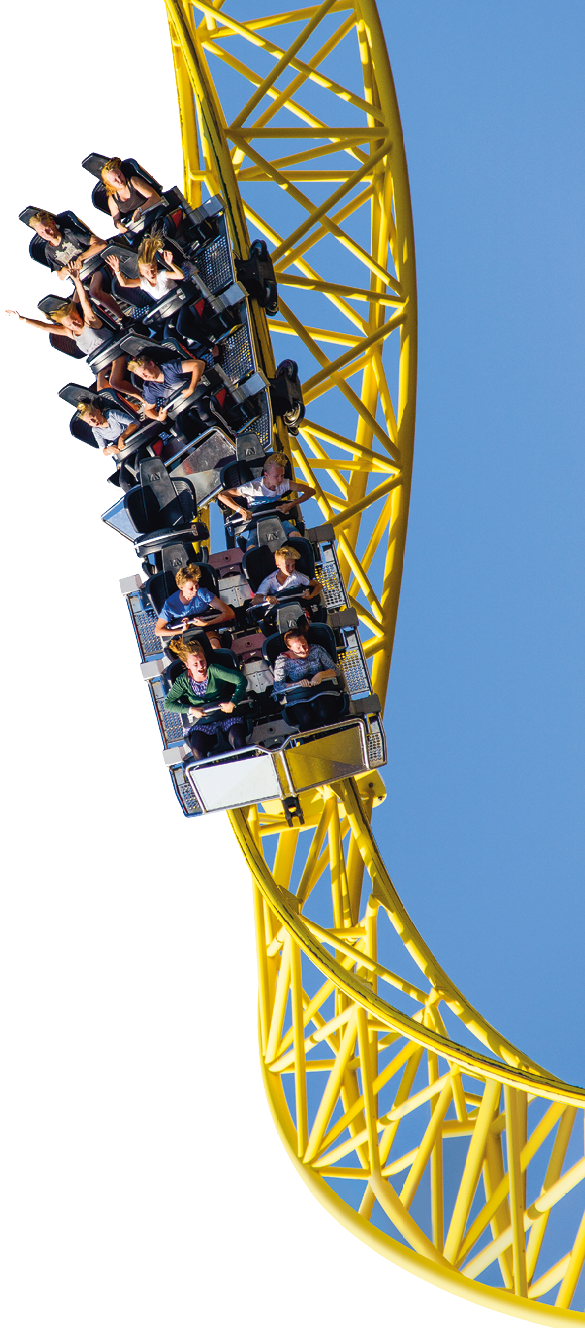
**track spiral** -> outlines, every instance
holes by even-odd
[[[230,813],[232,825],[253,876],[259,967],[261,1056],[267,1094],[283,1144],[314,1195],[345,1225],[387,1258],[459,1295],[538,1323],[578,1321],[577,1286],[585,1258],[583,1117],[585,1092],[551,1076],[502,1036],[470,1005],[442,969],[405,912],[377,848],[369,822],[386,793],[376,772],[351,780],[302,795],[303,828],[288,825],[279,802]],[[299,346],[307,414],[297,437],[280,434],[299,476],[315,487],[323,516],[336,530],[342,572],[360,622],[376,691],[383,701],[386,692],[401,581],[413,456],[416,379],[416,279],[409,188],[398,108],[380,20],[373,0],[336,0],[249,20],[228,15],[222,3],[167,1],[182,126],[185,192],[192,206],[200,202],[202,185],[225,200],[235,252],[245,258],[251,238],[261,236],[271,248],[281,298],[276,318],[252,305],[257,356],[268,377],[274,373],[273,338]],[[225,112],[217,93],[225,81]]]

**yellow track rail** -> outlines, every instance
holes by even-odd
[[[585,1259],[583,1092],[552,1077],[490,1026],[445,974],[405,912],[376,846],[369,821],[386,794],[377,774],[303,795],[304,829],[288,827],[278,803],[231,813],[231,822],[253,877],[259,967],[261,1055],[267,1094],[283,1143],[307,1184],[335,1217],[386,1257],[468,1299],[537,1323],[581,1322],[574,1296]],[[338,0],[254,19],[232,18],[220,2],[166,0],[181,113],[186,195],[196,206],[203,186],[225,199],[235,252],[247,257],[251,231],[266,238],[274,258],[280,293],[278,318],[269,319],[253,305],[254,333],[261,364],[268,375],[274,374],[273,338],[280,338],[286,355],[295,336],[311,369],[303,381],[307,415],[297,439],[278,429],[298,474],[314,486],[323,515],[336,529],[342,571],[357,613],[377,692],[385,698],[400,589],[413,456],[416,377],[416,289],[412,216],[400,120],[385,42],[374,0]],[[228,73],[229,122],[215,88]],[[240,109],[232,113],[237,88],[242,92]]]

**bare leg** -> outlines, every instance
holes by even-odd
[[[103,289],[103,276],[101,272],[95,272],[91,279],[89,289],[90,294],[97,300],[111,313],[117,318],[123,318],[123,311],[112,295],[107,292]]]

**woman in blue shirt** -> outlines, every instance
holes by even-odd
[[[201,574],[200,568],[196,564],[190,563],[177,571],[175,578],[178,589],[169,596],[163,605],[154,630],[159,637],[169,638],[180,635],[186,630],[195,627],[208,627],[212,621],[214,628],[235,618],[234,609],[204,587],[199,586]],[[216,611],[202,619],[198,615],[209,610]]]
[[[290,703],[286,705],[284,714],[287,722],[298,727],[303,732],[333,723],[342,709],[343,697],[334,687],[334,681],[339,677],[339,667],[322,646],[309,644],[305,631],[300,628],[294,628],[284,634],[284,642],[287,649],[276,658],[274,670],[274,696],[280,699],[290,697]],[[320,692],[311,694],[313,688]]]

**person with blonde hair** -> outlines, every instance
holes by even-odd
[[[218,499],[245,520],[249,520],[251,516],[261,515],[261,509],[269,504],[278,504],[278,515],[288,512],[298,504],[314,496],[315,490],[310,486],[295,479],[291,480],[285,478],[286,456],[281,453],[273,453],[266,457],[261,478],[248,481],[233,488],[226,488],[218,495]],[[247,550],[258,546],[258,537],[256,525],[243,532]],[[282,523],[286,535],[294,534],[297,527],[289,520],[283,518]],[[294,490],[296,497],[282,502],[277,501]],[[242,496],[247,499],[247,506],[243,506],[239,500]]]
[[[61,281],[74,273],[79,273],[84,261],[102,252],[107,242],[96,236],[81,222],[70,222],[66,225],[61,225],[53,214],[44,210],[40,210],[29,217],[28,225],[45,241],[44,252],[46,263]],[[89,284],[90,294],[99,301],[118,319],[121,315],[121,309],[111,294],[109,288],[109,278],[104,282],[105,272],[98,270],[92,274]]]
[[[172,648],[185,664],[187,668],[174,683],[164,701],[164,708],[171,713],[185,714],[194,722],[184,736],[196,760],[202,760],[208,755],[220,732],[226,732],[229,744],[235,751],[245,747],[246,729],[244,721],[234,713],[236,706],[243,698],[247,689],[246,679],[241,673],[208,659],[203,644],[187,639],[173,642]],[[215,713],[207,716],[201,706],[216,705]]]
[[[123,233],[127,233],[127,223],[130,219],[134,224],[143,219],[146,210],[161,201],[160,194],[137,173],[127,177],[122,168],[122,160],[118,157],[113,157],[104,164],[101,171],[101,178],[106,190],[108,207],[116,229]]]
[[[145,236],[139,247],[137,257],[139,276],[135,278],[129,278],[122,271],[119,256],[112,254],[107,256],[106,261],[114,273],[120,286],[124,288],[139,288],[146,292],[155,302],[160,300],[172,290],[178,282],[184,280],[192,269],[190,263],[181,268],[175,263],[172,252],[165,248],[164,241],[160,235]],[[167,267],[164,269],[158,268],[157,257],[159,253]]]
[[[143,403],[147,418],[163,422],[168,418],[165,402],[174,394],[179,386],[183,386],[182,397],[189,397],[194,391],[206,367],[205,362],[197,358],[175,359],[160,364],[152,359],[144,352],[128,361],[127,369],[143,379],[144,385],[140,399]],[[185,385],[185,379],[190,374],[190,382]]]
[[[251,601],[251,605],[257,606],[265,604],[270,605],[276,605],[278,594],[286,594],[301,588],[301,599],[312,600],[320,595],[320,584],[294,568],[301,556],[298,550],[283,544],[274,554],[276,569],[263,579]]]
[[[197,564],[190,563],[178,570],[175,576],[177,590],[167,597],[163,605],[154,630],[156,635],[162,638],[170,638],[182,635],[187,630],[197,627],[205,628],[210,625],[210,618],[198,616],[203,612],[214,611],[211,619],[214,628],[235,619],[234,609],[204,587],[200,586],[201,570]]]
[[[93,308],[79,276],[72,263],[69,270],[75,285],[77,301],[66,301],[52,309],[48,321],[26,317],[15,310],[5,310],[6,314],[15,317],[38,330],[71,340],[85,356],[90,355],[113,336],[111,329],[105,327]],[[118,354],[107,368],[98,372],[97,387],[98,392],[109,386],[141,400],[133,385],[124,378],[126,357]]]
[[[117,407],[109,405],[103,409],[90,399],[79,402],[77,411],[82,420],[91,427],[94,438],[104,457],[116,455],[123,450],[132,434],[138,429],[140,421],[126,412]]]

